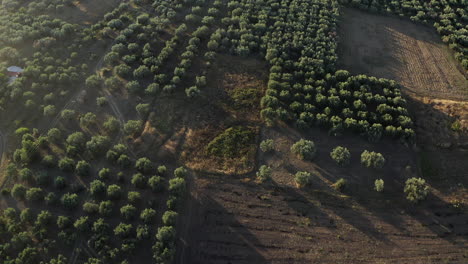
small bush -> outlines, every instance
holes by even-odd
[[[311,184],[312,180],[312,174],[308,172],[297,172],[295,175],[295,180],[298,187],[301,188]]]
[[[337,146],[339,147],[334,148],[332,152],[330,153],[330,157],[336,162],[340,165],[343,166],[348,165],[350,162],[351,155],[350,151],[346,148],[341,146]]]
[[[420,178],[414,178],[414,177],[407,180],[404,189],[404,191],[407,196],[406,198],[410,201],[416,203],[426,198],[429,192],[429,186],[427,186],[426,182],[424,179]]]
[[[96,104],[101,107],[107,104],[107,99],[104,97],[98,97],[96,100]]]
[[[381,153],[374,152],[370,152],[366,150],[361,154],[361,162],[365,167],[370,168],[381,168],[383,167],[385,163],[385,159]]]
[[[178,178],[185,178],[187,174],[187,169],[183,167],[180,167],[174,170],[174,176]]]
[[[274,150],[274,141],[272,139],[268,139],[263,141],[260,143],[260,148],[262,152],[270,152]]]
[[[257,179],[261,182],[265,182],[271,180],[272,169],[269,167],[265,165],[263,165],[258,169],[260,170],[256,173]]]
[[[345,187],[346,187],[347,181],[345,179],[341,178],[335,182],[332,186],[334,189],[341,192],[344,191]]]
[[[293,144],[290,151],[300,159],[305,160],[312,160],[315,156],[316,152],[316,148],[314,142],[309,140],[302,139]]]
[[[384,188],[384,181],[381,179],[377,179],[376,181],[375,179],[375,183],[374,186],[375,184],[374,190],[376,190],[378,192],[383,192]]]
[[[152,176],[148,181],[148,186],[155,192],[159,192],[163,190],[164,188],[163,182],[164,182],[163,178],[159,176]]]

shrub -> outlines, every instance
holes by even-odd
[[[110,117],[104,122],[103,126],[105,130],[108,134],[112,134],[118,132],[120,128],[120,122],[114,117]]]
[[[67,120],[71,120],[75,117],[76,113],[74,110],[66,109],[64,109],[61,113],[61,118]]]
[[[26,168],[24,168],[19,171],[19,176],[22,181],[28,181],[28,182],[32,180],[33,178],[33,173],[30,169]]]
[[[374,190],[376,190],[378,192],[383,192],[384,188],[384,181],[382,179],[379,179],[375,180],[374,186]]]
[[[54,105],[48,105],[44,107],[43,112],[44,116],[49,116],[47,117],[54,116],[56,113],[56,109]]]
[[[274,150],[274,141],[272,139],[268,139],[263,141],[260,143],[260,148],[262,152],[270,152]]]
[[[87,232],[90,228],[90,224],[88,216],[83,216],[81,217],[75,221],[74,226],[77,230],[83,232]]]
[[[126,134],[131,136],[135,136],[136,134],[140,129],[142,125],[142,121],[138,120],[129,120],[124,126],[124,130]]]
[[[71,226],[71,221],[69,217],[65,216],[58,216],[57,221],[57,226],[61,229],[63,229]]]
[[[127,197],[129,202],[133,204],[138,203],[141,199],[141,194],[138,192],[134,191],[130,191],[129,193],[128,191]]]
[[[132,226],[131,224],[127,224],[121,223],[114,229],[114,233],[117,237],[118,236],[122,238],[125,238],[130,236],[132,230]]]
[[[316,148],[314,142],[309,140],[302,139],[293,144],[291,148],[291,152],[297,156],[299,158],[303,160],[312,160],[315,156],[316,152]]]
[[[131,182],[134,186],[140,188],[144,188],[145,186],[146,181],[144,176],[140,173],[137,173],[133,175]]]
[[[22,223],[31,223],[34,217],[33,216],[32,210],[29,208],[25,208],[21,211],[20,215],[20,219]]]
[[[342,192],[346,186],[347,182],[345,179],[341,178],[335,182],[332,186],[335,190]]]
[[[331,158],[340,165],[343,166],[348,165],[350,162],[351,155],[349,150],[346,148],[341,146],[337,146],[339,147],[334,148],[332,152],[330,154]]]
[[[141,117],[143,117],[149,114],[150,110],[150,105],[148,104],[138,104],[136,107],[136,109],[138,113]]]
[[[64,177],[60,176],[57,176],[54,181],[54,184],[57,189],[62,189],[66,186],[66,182]]]
[[[416,203],[426,198],[429,192],[429,185],[428,187],[425,180],[421,178],[416,178],[414,177],[407,180],[404,189],[404,191],[407,196],[406,198],[410,201]]]
[[[78,162],[75,169],[76,173],[81,176],[88,176],[90,173],[91,167],[89,163],[83,160],[82,160]]]
[[[130,159],[126,154],[123,154],[119,156],[117,160],[117,164],[122,168],[129,168],[131,164],[132,163]]]
[[[167,169],[165,165],[159,165],[157,169],[158,173],[162,175],[166,173]]]
[[[113,209],[113,203],[110,201],[102,201],[99,205],[99,214],[103,215],[104,216],[108,216],[112,213]]]
[[[105,236],[108,232],[110,228],[109,224],[107,224],[103,218],[98,218],[93,224],[92,228],[92,232],[99,236]]]
[[[26,199],[29,201],[38,201],[44,198],[44,194],[42,189],[40,188],[30,188],[26,193]]]
[[[113,199],[115,200],[120,198],[122,193],[121,187],[117,185],[113,184],[113,185],[108,186],[107,190],[107,194],[108,198]]]
[[[97,98],[96,99],[96,104],[101,107],[107,104],[107,100],[106,97],[99,97]]]
[[[85,135],[81,132],[76,132],[69,135],[66,140],[67,144],[81,149],[85,145],[86,141]]]
[[[86,148],[90,151],[91,154],[95,156],[99,155],[103,153],[108,149],[110,145],[110,141],[109,137],[105,136],[93,136],[90,141],[89,140],[86,144]]]
[[[260,170],[256,173],[257,179],[261,182],[265,182],[271,180],[272,169],[269,167],[265,165],[263,165],[258,169]]]
[[[301,188],[311,184],[312,180],[312,174],[308,172],[297,172],[295,175],[295,180],[298,187]]]
[[[153,171],[153,165],[151,161],[148,158],[144,157],[138,159],[135,164],[135,168],[140,172],[145,174],[150,173]]]
[[[108,168],[103,168],[99,171],[98,175],[101,180],[104,180],[109,178],[111,174],[111,170]]]
[[[77,206],[79,201],[78,196],[76,193],[71,193],[73,194],[67,193],[63,195],[61,199],[61,202],[64,207],[68,209],[73,209]]]
[[[178,214],[177,212],[171,211],[167,211],[163,214],[162,218],[163,224],[167,226],[175,226],[177,220]]]
[[[26,187],[24,185],[20,184],[15,184],[12,189],[11,193],[14,198],[18,200],[24,198],[26,194]]]
[[[185,178],[187,174],[187,169],[183,167],[179,167],[174,170],[174,176],[178,178]]]
[[[140,215],[140,219],[145,223],[151,223],[154,219],[156,215],[156,211],[154,209],[150,208],[147,208],[143,210]]]
[[[64,158],[63,158],[59,161],[58,165],[61,170],[65,172],[72,172],[74,169],[75,168],[74,161],[73,159],[66,157]]]
[[[43,227],[47,225],[51,222],[53,218],[52,214],[48,211],[46,210],[42,210],[37,216],[35,224],[37,226],[41,226]]]
[[[99,205],[95,203],[89,202],[87,202],[83,204],[83,211],[84,211],[89,214],[94,214],[98,212],[99,210]]]
[[[146,239],[150,237],[150,227],[147,225],[138,225],[136,231],[136,236],[138,240]]]
[[[99,180],[95,180],[90,183],[90,193],[94,196],[98,196],[104,194],[106,191],[106,187],[105,183]]]
[[[374,152],[370,152],[366,150],[361,154],[361,162],[365,167],[370,168],[381,168],[383,167],[385,163],[385,159],[381,153]]]
[[[164,181],[162,177],[158,176],[152,176],[148,181],[148,186],[155,192],[159,192],[163,190],[164,188],[163,181]]]
[[[127,205],[122,206],[120,210],[121,216],[128,220],[130,220],[134,218],[136,214],[137,210],[133,205],[131,205],[127,204]]]
[[[47,136],[50,141],[54,143],[58,143],[60,140],[62,136],[62,134],[60,130],[56,128],[53,128],[48,131]]]
[[[83,127],[88,127],[96,123],[97,122],[97,118],[95,114],[90,112],[87,113],[81,117],[80,118],[80,125]]]
[[[49,205],[55,205],[58,200],[57,199],[57,195],[53,192],[49,192],[45,197],[44,199],[46,204]]]
[[[171,193],[172,194],[178,196],[176,197],[180,197],[184,195],[186,187],[185,184],[185,180],[182,178],[174,178],[169,181],[169,190]]]

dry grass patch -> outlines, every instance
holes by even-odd
[[[250,172],[254,169],[255,165],[256,144],[259,127],[236,126],[225,129],[212,127],[208,127],[197,130],[192,130],[187,134],[186,149],[182,154],[182,158],[188,167],[195,170],[219,174],[245,174]]]

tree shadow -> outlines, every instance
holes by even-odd
[[[188,197],[191,201],[189,202],[190,212],[184,218],[178,218],[184,221],[178,226],[187,230],[182,230],[181,237],[177,244],[177,254],[175,262],[180,264],[191,263],[195,264],[200,263],[219,263],[232,264],[269,263],[261,253],[260,247],[261,243],[254,234],[251,233],[248,228],[238,221],[233,213],[228,211],[225,207],[210,197],[205,195],[202,197]]]

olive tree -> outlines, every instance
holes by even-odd
[[[337,146],[339,147],[334,148],[330,154],[330,157],[336,162],[340,165],[343,166],[348,165],[350,162],[351,155],[350,151],[346,148],[341,146]]]
[[[406,197],[410,202],[416,203],[426,198],[429,192],[429,186],[427,185],[425,180],[421,178],[415,178],[415,177],[408,179],[405,184],[404,191],[404,192],[407,196]]]
[[[372,152],[365,150],[361,155],[361,162],[365,167],[370,168],[381,168],[383,167],[385,163],[385,159],[381,153],[373,152]]]
[[[313,141],[302,139],[292,145],[291,150],[291,152],[299,158],[303,160],[311,160],[315,157],[316,151],[316,147]]]
[[[312,174],[308,172],[302,171],[303,172],[298,172],[296,173],[294,178],[297,186],[300,188],[304,187],[311,184],[312,182]]]

